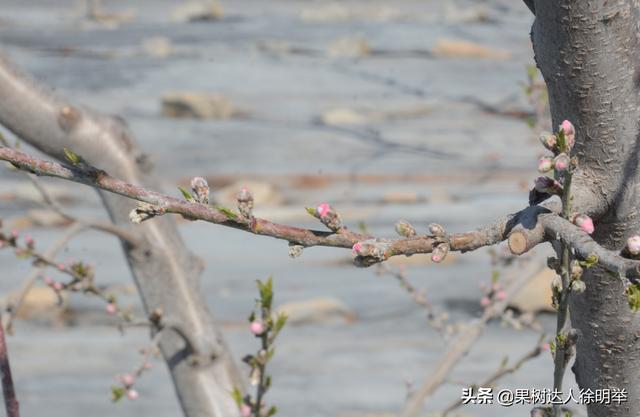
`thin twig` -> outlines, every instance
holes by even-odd
[[[469,389],[475,386],[486,387],[492,387],[502,378],[517,371],[527,362],[539,356],[543,350],[542,343],[546,335],[542,335],[536,346],[525,354],[511,366],[507,366],[507,358],[505,358],[498,369],[481,383],[479,384],[466,385]],[[445,409],[442,414],[445,417],[451,412],[460,407],[463,403],[463,399],[458,399]]]
[[[16,396],[10,365],[7,346],[3,327],[0,325],[0,371],[2,375],[2,384],[3,394],[7,415],[7,417],[19,417],[19,403]]]
[[[37,264],[31,271],[16,294],[9,297],[5,307],[5,313],[2,317],[2,325],[11,335],[13,320],[24,300],[37,279],[42,273],[47,265]],[[61,249],[74,237],[79,233],[86,229],[86,225],[76,223],[69,227],[63,235],[55,241],[51,247],[44,252],[45,258],[54,258]]]
[[[460,359],[466,355],[481,335],[488,322],[502,314],[510,301],[519,291],[539,270],[539,265],[531,263],[523,271],[520,265],[517,269],[517,276],[505,289],[506,297],[502,300],[498,301],[486,308],[482,316],[470,325],[454,340],[450,343],[450,347],[438,363],[436,367],[418,390],[411,394],[402,412],[399,417],[417,417],[421,412],[425,399],[434,393],[445,381],[450,372],[460,363]]]

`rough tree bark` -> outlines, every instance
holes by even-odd
[[[190,253],[183,243],[172,218],[168,217],[136,226],[134,231],[143,241],[135,247],[123,241],[123,249],[136,282],[147,314],[157,309],[161,309],[163,321],[176,331],[164,331],[160,341],[161,350],[170,370],[183,411],[188,417],[232,417],[240,414],[230,394],[234,386],[242,387],[242,380],[202,295],[199,280],[202,267],[200,261]],[[159,189],[159,185],[144,155],[137,149],[128,130],[120,120],[70,105],[30,79],[19,71],[0,55],[0,123],[36,148],[56,158],[64,158],[63,148],[68,148],[80,155],[90,164],[96,164],[130,182]],[[122,227],[132,228],[128,216],[135,204],[121,196],[100,192],[101,198],[113,221]]]
[[[536,0],[527,3],[536,15],[532,30],[532,39],[536,60],[548,86],[553,125],[557,126],[564,119],[571,120],[577,128],[576,147],[580,170],[574,178],[574,187],[577,191],[575,205],[594,219],[596,224],[595,240],[609,250],[623,249],[627,237],[640,231],[637,209],[640,205],[638,159],[640,148],[639,128],[640,114],[640,2],[632,0]],[[629,310],[621,279],[596,267],[588,270],[583,279],[587,287],[585,295],[571,297],[570,306],[572,325],[582,333],[577,345],[577,357],[573,370],[580,388],[600,389],[609,387],[626,388],[629,392],[629,401],[620,405],[593,404],[588,407],[589,417],[634,417],[640,414],[640,318]]]

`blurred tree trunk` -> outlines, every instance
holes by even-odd
[[[176,391],[185,415],[191,417],[233,417],[240,414],[230,394],[235,386],[242,388],[242,381],[231,356],[215,323],[200,289],[199,277],[202,269],[201,261],[192,255],[185,246],[177,230],[174,216],[163,216],[131,229],[144,241],[135,247],[123,242],[123,248],[147,314],[157,309],[161,309],[163,322],[170,323],[175,331],[163,331],[160,342],[160,347],[171,373]],[[153,189],[160,189],[159,181],[154,176],[144,155],[140,153],[122,121],[68,104],[17,70],[7,59],[0,56],[0,123],[37,149],[59,159],[64,159],[63,149],[67,148],[82,156],[87,162],[131,183],[147,186]],[[132,228],[127,214],[135,207],[135,203],[115,194],[100,192],[101,198],[114,223],[122,227]]]
[[[536,60],[548,86],[553,125],[558,126],[564,118],[572,121],[577,129],[576,153],[579,159],[580,169],[573,182],[577,193],[574,203],[576,210],[589,214],[596,222],[595,240],[608,249],[621,250],[628,236],[640,232],[638,210],[640,206],[638,156],[640,149],[639,132],[640,110],[640,2],[633,0],[537,0],[527,2],[537,15],[531,31]],[[581,295],[573,295],[570,304],[572,325],[582,333],[577,346],[577,357],[573,370],[581,389],[626,388],[629,392],[629,401],[620,405],[593,404],[588,407],[589,417],[634,417],[640,414],[640,319],[629,309],[621,279],[595,266],[585,274],[586,292]]]

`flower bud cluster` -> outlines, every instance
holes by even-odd
[[[489,286],[485,284],[481,284],[481,289],[483,293],[483,296],[480,301],[480,305],[484,308],[489,307],[493,302],[498,301],[503,301],[507,299],[507,294],[500,282],[496,281]]]
[[[384,241],[380,241],[376,239],[369,239],[364,241],[358,242],[353,245],[352,249],[355,254],[360,257],[374,258],[377,261],[383,261],[388,258],[387,251],[389,247],[389,243]]]

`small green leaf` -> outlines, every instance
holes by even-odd
[[[233,392],[232,390],[231,395],[235,402],[238,407],[242,407],[241,406],[243,402],[243,397],[241,391],[236,387],[234,387]]]
[[[191,194],[185,189],[182,187],[178,187],[186,201],[191,202],[195,202],[195,200]]]
[[[270,417],[276,414],[278,410],[276,406],[271,406],[267,413],[267,417]]]
[[[270,276],[266,283],[261,283],[263,282],[257,279],[257,283],[260,295],[260,300],[263,310],[269,311],[271,308],[273,297],[273,280]]]
[[[238,218],[238,216],[236,213],[229,209],[225,207],[221,206],[216,206],[215,208],[222,213],[226,215],[229,219],[233,219],[234,220]]]
[[[315,208],[306,207],[305,209],[307,212],[309,214],[315,218],[318,218],[317,213]]]
[[[536,66],[534,65],[527,65],[526,67],[527,75],[531,80],[535,80],[537,76],[538,72]]]
[[[66,158],[71,164],[76,165],[80,164],[83,160],[79,155],[67,148],[64,148],[63,150]]]
[[[118,402],[125,394],[125,388],[117,386],[112,386],[111,389],[111,399],[113,403]]]
[[[592,253],[583,261],[579,261],[579,265],[585,268],[589,268],[593,266],[598,263],[598,257],[596,254]]]
[[[640,308],[640,286],[637,284],[632,284],[626,289],[626,293],[628,301],[629,306],[633,312],[637,312]]]
[[[285,313],[279,313],[277,316],[274,327],[274,332],[279,333],[280,331],[285,325],[287,321],[288,317]]]

